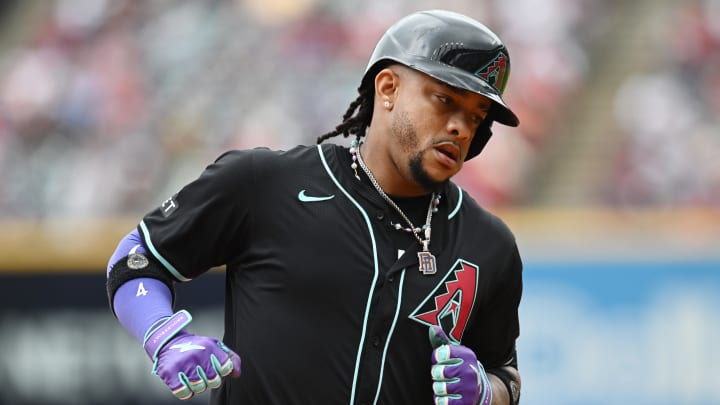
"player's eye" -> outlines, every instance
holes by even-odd
[[[445,95],[441,94],[437,94],[436,96],[438,100],[444,104],[450,104],[452,101],[453,100],[449,97]]]

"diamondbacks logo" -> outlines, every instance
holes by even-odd
[[[428,326],[433,325],[442,326],[444,330],[448,332],[448,336],[455,344],[460,342],[476,300],[478,279],[478,266],[458,258],[452,269],[438,285],[410,315],[409,318]]]
[[[481,78],[494,87],[501,94],[503,93],[506,82],[508,69],[508,56],[503,52],[498,52],[494,59],[484,66],[477,70],[474,74]]]

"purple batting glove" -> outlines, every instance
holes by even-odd
[[[184,400],[204,391],[209,388],[214,389],[219,387],[222,383],[222,378],[228,375],[235,377],[240,376],[240,357],[220,341],[214,338],[195,335],[182,330],[193,319],[187,311],[181,310],[158,325],[153,327],[146,334],[144,346],[146,352],[154,362],[153,373],[159,376],[177,398]]]
[[[431,374],[433,381],[434,401],[435,405],[489,405],[492,401],[492,390],[487,376],[483,367],[472,350],[465,346],[451,343],[446,334],[440,326],[432,325],[429,330],[430,341],[433,348],[431,363]]]

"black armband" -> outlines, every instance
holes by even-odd
[[[510,399],[510,405],[518,405],[520,398],[520,385],[513,374],[509,372],[503,368],[496,368],[491,370],[487,370],[487,372],[492,374],[499,378],[502,381],[506,388]]]
[[[121,285],[130,280],[140,278],[154,278],[164,283],[171,290],[173,305],[175,300],[174,278],[157,259],[149,255],[138,253],[131,253],[118,261],[112,268],[108,275],[106,282],[106,288],[110,307],[114,315],[114,295]]]

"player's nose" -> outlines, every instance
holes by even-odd
[[[446,129],[448,133],[458,138],[458,141],[464,141],[469,140],[474,133],[477,125],[475,123],[472,116],[464,111],[459,110],[451,114],[446,125]]]

